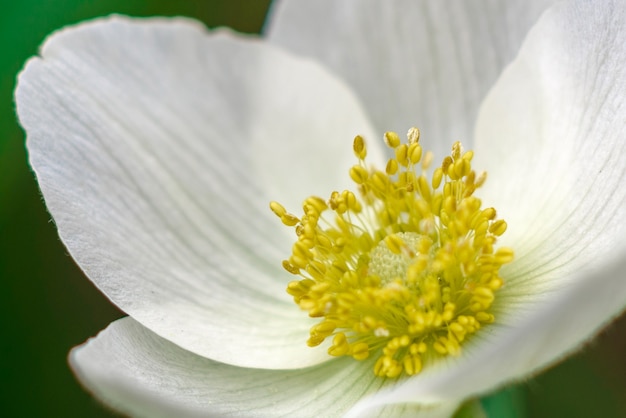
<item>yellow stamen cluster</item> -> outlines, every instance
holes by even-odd
[[[495,320],[490,310],[497,290],[504,284],[498,273],[500,267],[514,258],[510,248],[494,249],[495,239],[506,231],[505,220],[497,220],[495,208],[481,209],[481,201],[472,194],[486,179],[486,174],[476,175],[471,166],[473,151],[463,153],[460,142],[453,145],[451,154],[433,171],[431,180],[427,180],[427,172],[433,160],[432,153],[423,153],[419,140],[419,130],[411,128],[404,144],[396,133],[386,132],[384,141],[395,153],[383,172],[365,165],[367,150],[363,137],[355,137],[353,148],[359,163],[350,169],[350,176],[358,188],[358,196],[351,191],[333,192],[328,200],[312,196],[303,202],[304,215],[299,218],[289,213],[278,202],[271,202],[270,209],[288,226],[295,228],[297,239],[288,260],[283,261],[283,268],[301,278],[288,284],[287,291],[298,305],[312,317],[321,319],[310,331],[309,346],[313,347],[332,337],[329,354],[335,356],[347,355],[361,361],[375,354],[374,374],[391,378],[419,373],[426,359],[446,355],[459,355],[461,343],[482,326]]]

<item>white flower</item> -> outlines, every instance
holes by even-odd
[[[190,20],[107,18],[64,30],[51,36],[20,76],[16,97],[19,118],[27,133],[30,160],[63,242],[90,279],[128,315],[70,353],[71,365],[82,383],[100,399],[121,412],[141,416],[296,416],[379,415],[448,416],[463,400],[539,371],[578,348],[626,306],[626,186],[626,102],[626,5],[619,1],[574,1],[559,3],[538,18],[547,5],[540,1],[402,2],[283,1],[274,6],[266,41],[221,30],[210,32]],[[464,345],[462,355],[429,365],[421,374],[394,382],[374,377],[370,360],[330,359],[324,350],[305,346],[311,324],[283,290],[290,277],[279,266],[293,239],[266,207],[271,199],[296,209],[303,197],[343,188],[353,158],[349,141],[358,133],[369,139],[370,149],[385,130],[403,131],[415,124],[421,127],[423,141],[442,158],[453,141],[460,139],[476,151],[474,165],[490,173],[481,197],[495,207],[510,226],[502,244],[515,248],[516,259],[501,270],[506,282],[495,307],[497,320]],[[275,44],[311,58],[301,58]]]

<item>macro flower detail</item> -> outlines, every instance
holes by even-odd
[[[83,386],[111,408],[131,416],[450,416],[466,401],[540,372],[584,345],[626,307],[626,3],[612,0],[438,1],[282,0],[272,6],[263,38],[209,29],[190,19],[135,19],[113,15],[53,33],[43,44],[39,56],[28,61],[18,80],[15,104],[26,133],[29,161],[64,246],[96,288],[128,315],[69,353],[69,364]],[[391,293],[411,285],[396,282],[402,275],[417,281],[425,305],[438,305],[435,313],[447,318],[455,304],[449,329],[434,330],[421,343],[393,335],[389,319],[353,321],[325,303],[329,293],[305,290],[318,271],[364,253],[370,279],[379,281]],[[391,150],[372,140],[416,124],[439,162],[452,148],[452,156],[434,169],[428,153],[418,151],[415,130],[407,143],[386,135]],[[489,279],[471,275],[473,257],[493,257],[499,268]],[[447,287],[462,270],[475,281],[458,285],[466,299],[452,302],[446,312]],[[419,336],[420,296],[402,313]],[[447,199],[446,187],[479,185],[467,198]],[[295,247],[293,230],[278,222],[276,215],[317,243]],[[366,235],[349,226],[342,229],[341,215],[359,222],[353,212],[358,206]],[[331,199],[310,199],[303,216],[287,215],[282,208],[301,208],[303,194]],[[313,346],[342,318],[345,329]],[[447,259],[448,245],[463,247],[470,253],[455,251],[459,265]],[[343,251],[324,252],[328,234]],[[466,329],[460,317],[473,315],[479,325]],[[469,247],[488,227],[478,253]],[[311,230],[316,212],[325,235]],[[401,192],[397,185],[413,177],[412,189]],[[359,139],[351,150],[349,137],[370,140],[364,148]],[[470,225],[474,241],[459,239]],[[433,229],[447,232],[446,240],[435,239]],[[390,219],[377,212],[387,202]]]
[[[286,226],[294,227],[298,238],[289,259],[282,262],[288,272],[303,278],[289,283],[287,291],[310,317],[324,319],[311,328],[308,345],[313,348],[332,336],[328,353],[333,356],[348,355],[359,361],[375,355],[374,373],[380,377],[396,378],[402,374],[415,375],[421,371],[425,359],[448,355],[460,356],[461,344],[484,324],[492,323],[495,317],[489,311],[503,282],[498,272],[501,266],[512,261],[514,252],[508,248],[493,249],[497,238],[506,231],[506,221],[496,219],[495,208],[481,208],[481,201],[472,195],[486,180],[486,173],[477,174],[471,167],[473,151],[463,153],[459,141],[453,145],[451,154],[434,170],[431,181],[426,177],[434,156],[429,152],[423,156],[419,130],[411,127],[403,144],[395,132],[385,132],[385,141],[396,157],[389,159],[384,172],[366,165],[367,148],[361,135],[354,139],[353,150],[360,163],[350,168],[350,176],[358,187],[360,197],[351,191],[333,192],[327,201],[315,196],[308,197],[303,204],[304,215],[298,219],[277,202],[271,202],[270,207]]]

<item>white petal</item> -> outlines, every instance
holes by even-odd
[[[494,205],[509,222],[506,244],[513,246],[519,256],[510,266],[502,270],[506,285],[498,299],[497,323],[484,330],[468,343],[462,356],[439,364],[392,392],[381,394],[362,403],[355,411],[392,400],[418,398],[435,402],[474,395],[537,372],[577,349],[626,307],[626,222],[626,189],[623,185],[626,172],[626,69],[623,64],[626,58],[626,6],[623,2],[578,1],[559,4],[543,17],[529,35],[518,58],[506,71],[485,102],[478,124],[475,165],[486,167],[490,175],[484,201]]]
[[[270,40],[295,52],[318,59],[347,80],[363,101],[378,131],[394,130],[404,133],[410,126],[417,126],[422,130],[424,142],[441,157],[448,154],[450,145],[457,140],[470,142],[479,104],[506,64],[512,60],[528,30],[538,17],[555,0],[513,0],[502,2],[487,0],[472,1],[408,0],[390,2],[383,0],[281,0],[273,7],[267,30]]]
[[[307,369],[284,371],[240,368],[222,364],[194,355],[155,335],[130,318],[124,318],[113,323],[95,338],[74,349],[70,355],[70,363],[81,382],[100,399],[120,412],[142,417],[244,416],[249,417],[328,417],[339,416],[365,394],[377,390],[384,382],[373,375],[371,361],[362,363],[349,359],[337,360]],[[425,410],[415,405],[400,405],[380,411],[367,411],[369,416],[413,416],[418,418],[447,416],[456,408],[456,402],[436,408],[432,407]]]
[[[626,57],[626,8],[623,3],[575,1],[552,9],[530,34],[518,58],[505,72],[485,101],[477,126],[476,164],[487,170],[490,176],[484,195],[487,202],[494,205],[510,225],[502,243],[514,247],[518,255],[517,260],[505,270],[511,284],[505,292],[506,297],[520,296],[539,291],[551,291],[574,283],[573,278],[602,268],[604,264],[626,255],[626,188],[623,184],[626,174],[626,69],[623,64]],[[600,284],[602,279],[591,274],[586,278]],[[626,305],[625,301],[612,309],[617,311]]]
[[[67,248],[83,270],[115,304],[156,333],[193,352],[230,364],[274,368],[304,367],[327,359],[326,351],[306,348],[309,323],[284,290],[291,277],[279,265],[289,253],[293,234],[269,211],[269,200],[297,202],[312,193],[329,193],[330,180],[348,181],[347,169],[352,162],[352,138],[357,133],[370,134],[371,130],[357,102],[345,86],[314,63],[295,58],[270,45],[222,31],[210,34],[197,23],[179,19],[136,20],[114,17],[63,30],[46,41],[39,58],[31,60],[20,77],[16,95],[19,118],[27,132],[29,155],[47,204]]]

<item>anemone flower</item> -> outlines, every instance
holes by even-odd
[[[116,16],[62,30],[50,36],[19,77],[16,108],[27,135],[28,153],[48,208],[71,256],[109,299],[129,315],[70,352],[70,363],[80,382],[109,407],[136,416],[451,416],[463,401],[538,372],[578,348],[625,308],[625,189],[626,5],[620,1],[568,1],[549,6],[542,1],[284,1],[273,5],[265,39],[209,30],[188,19],[130,19]],[[390,253],[365,278],[393,291],[402,287],[397,275],[407,275],[407,280],[423,280],[410,262],[402,273],[386,273],[406,246],[417,250],[432,245],[429,233],[454,238],[465,227],[448,219],[448,212],[488,214],[489,245],[481,245],[479,258],[509,248],[489,283],[472,285],[502,287],[485,299],[464,300],[477,325],[471,331],[450,325],[461,317],[440,312],[450,334],[429,333],[430,347],[399,340],[395,349],[423,355],[427,349],[442,352],[405,365],[401,374],[375,366],[393,347],[379,348],[367,338],[350,345],[341,338],[366,335],[387,339],[390,329],[365,323],[352,323],[352,331],[327,331],[316,316],[328,314],[336,301],[311,312],[313,319],[292,302],[294,295],[301,307],[312,310],[293,278],[280,262],[291,254],[284,266],[296,275],[318,266],[328,237],[353,251],[344,260],[378,257],[363,250],[379,248],[372,238],[381,238]],[[328,236],[315,232],[317,255],[304,264],[299,257],[296,238],[267,207],[304,236],[321,227],[310,220],[324,211],[358,211],[351,195],[331,191],[354,190],[350,177],[365,191],[359,202],[374,214],[371,218],[396,235],[381,236],[379,228],[365,240],[354,227],[328,226]],[[442,289],[452,280],[443,266],[447,261],[466,259],[460,241],[420,252],[427,275],[419,305],[433,288],[444,305],[452,297]],[[392,195],[376,194],[378,180],[388,185],[400,166],[400,177],[417,181],[401,193],[410,192],[414,206],[394,202],[389,208],[406,212],[390,221],[380,216],[371,193],[385,205]],[[396,151],[386,170],[381,138],[385,132],[401,132],[418,125],[419,145],[433,150],[437,162],[448,154],[456,139],[474,152],[462,154],[457,144],[448,159],[433,171],[430,154],[422,154],[422,172],[402,168],[421,159],[416,156],[417,131],[412,129],[406,144],[399,144],[400,135],[384,135]],[[480,199],[426,205],[424,222],[412,222],[440,180],[475,190]],[[476,268],[471,262],[454,270],[465,278]],[[290,215],[305,199],[305,217]],[[422,234],[404,232],[401,224],[421,228]],[[433,190],[420,176],[432,176]]]

